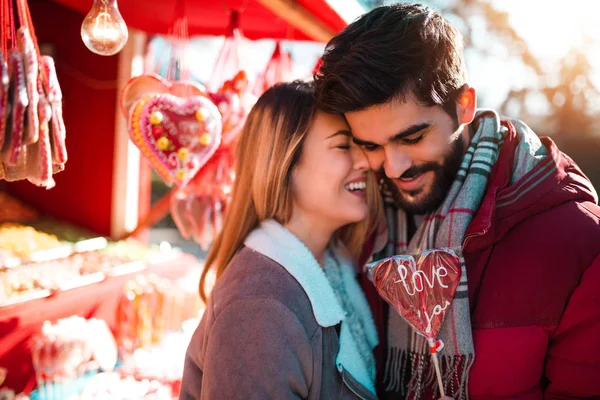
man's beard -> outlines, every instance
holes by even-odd
[[[430,162],[417,166],[413,166],[404,172],[401,178],[410,178],[432,171],[434,175],[433,182],[429,187],[425,186],[415,191],[402,191],[398,189],[393,180],[389,178],[382,172],[385,186],[391,193],[397,206],[409,213],[415,215],[422,215],[436,211],[445,199],[453,183],[460,168],[465,151],[465,143],[459,138],[453,143],[449,154],[444,159],[442,163]],[[417,196],[426,191],[428,191],[424,198],[414,199]]]

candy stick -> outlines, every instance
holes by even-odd
[[[428,342],[430,349],[432,360],[435,368],[437,380],[440,391],[440,397],[444,397],[445,395],[441,372],[439,362],[437,355],[437,348],[435,340],[431,338],[428,338]]]

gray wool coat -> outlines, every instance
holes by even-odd
[[[289,271],[280,263],[249,247],[244,247],[239,251],[214,287],[202,319],[192,338],[186,355],[180,400],[204,399],[217,400],[240,399],[340,399],[349,400],[362,399],[375,400],[372,378],[367,377],[351,340],[344,339],[343,312],[327,290],[314,283],[309,275],[303,275],[306,268]],[[268,247],[280,241],[282,226],[276,223],[266,226],[272,230],[266,237]],[[376,334],[369,311],[365,319],[372,349],[376,344]],[[265,234],[258,241],[246,240],[246,246],[263,249],[265,245]],[[279,260],[288,263],[294,260],[288,257],[292,250],[276,252],[284,255]],[[346,348],[340,352],[340,336]]]

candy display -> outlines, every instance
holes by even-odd
[[[33,228],[13,223],[5,223],[0,225],[0,248],[22,258],[28,258],[32,253],[44,250],[52,249],[60,247],[61,243],[56,236],[41,232]]]
[[[86,229],[61,221],[47,217],[43,217],[28,222],[25,224],[39,231],[56,236],[62,243],[75,243],[95,238],[99,236],[99,235]]]
[[[142,260],[149,261],[157,259],[165,254],[165,250],[158,245],[145,245],[133,240],[123,240],[125,241],[109,242],[107,243],[106,247],[99,252],[110,257],[116,257],[128,261]],[[170,253],[169,249],[167,249],[166,253]]]
[[[161,342],[168,331],[179,329],[184,321],[198,316],[202,307],[195,289],[191,292],[184,287],[153,275],[148,276],[138,275],[135,279],[130,281],[126,284],[118,306],[116,335],[120,353],[124,357],[130,356],[138,349],[149,349]]]
[[[174,400],[178,398],[178,394],[173,395],[173,387],[155,380],[138,380],[130,376],[123,376],[117,373],[103,373],[93,377],[80,395],[70,398],[76,400],[129,400],[133,399],[140,400]]]
[[[189,341],[200,319],[196,318],[183,321],[160,340],[143,348],[138,348],[122,357],[119,362],[116,341],[104,321],[75,316],[58,320],[55,324],[45,320],[40,332],[31,339],[33,365],[36,372],[37,388],[32,398],[48,400],[71,399],[164,399],[176,399],[179,393],[184,365],[184,357]],[[140,285],[145,284],[138,278],[136,284]]]
[[[0,270],[0,305],[4,304],[13,298],[37,291],[44,290],[51,290],[66,289],[83,284],[88,284],[94,281],[100,280],[104,277],[98,274],[106,274],[116,267],[125,264],[125,260],[93,252],[73,254],[66,258],[24,265],[14,268]]]
[[[49,321],[44,323],[40,333],[31,339],[33,365],[35,370],[41,397],[47,399],[61,399],[65,393],[64,383],[80,378],[89,372],[97,370],[112,371],[117,363],[117,349],[115,341],[110,330],[104,321],[95,319],[87,320],[81,317],[75,316],[59,320],[54,324]],[[57,386],[59,390],[56,396]]]

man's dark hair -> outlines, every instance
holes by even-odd
[[[428,106],[441,106],[452,118],[456,120],[456,101],[466,81],[466,73],[463,60],[463,36],[445,19],[433,9],[423,5],[400,3],[394,5],[378,7],[364,15],[347,27],[327,44],[320,69],[315,75],[316,93],[318,106],[327,112],[339,114],[361,110],[371,106],[386,103],[394,98],[404,102],[411,95],[422,104]]]

